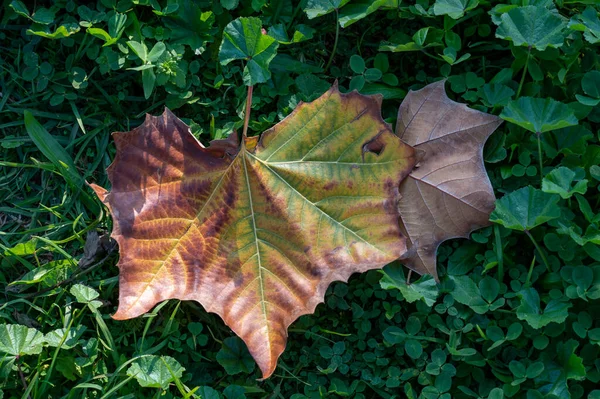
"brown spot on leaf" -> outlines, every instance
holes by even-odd
[[[324,186],[323,185],[323,189],[328,191],[333,189],[338,186],[339,183],[336,181],[333,180],[329,182]]]

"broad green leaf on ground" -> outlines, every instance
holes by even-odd
[[[595,106],[600,104],[600,71],[595,70],[586,73],[582,79],[581,85],[584,92],[587,95],[585,96],[577,94],[576,97],[580,103],[589,106]]]
[[[595,44],[600,42],[600,20],[598,16],[598,12],[592,6],[588,6],[583,12],[572,17],[568,26],[571,29],[584,32],[584,37],[589,43]]]
[[[454,282],[454,287],[451,292],[453,298],[458,302],[468,306],[474,311],[479,314],[485,314],[489,309],[489,304],[482,298],[480,290],[477,284],[468,276],[450,276],[450,280]]]
[[[547,393],[548,396],[552,397],[569,399],[573,397],[569,390],[568,379],[581,380],[585,379],[586,373],[586,369],[583,358],[574,354],[579,344],[578,340],[570,339],[566,341],[558,342],[555,351],[542,353],[542,359],[545,363],[545,370],[542,376],[547,375],[546,381],[546,385],[540,387],[539,390]],[[591,394],[585,398],[594,399]],[[582,351],[582,356],[585,357],[585,352]]]
[[[383,289],[398,289],[407,302],[412,303],[422,299],[429,307],[434,305],[439,294],[439,290],[437,284],[431,275],[423,275],[418,280],[408,284],[404,275],[401,264],[394,263],[384,267],[382,271],[383,276],[379,283]]]
[[[33,16],[29,11],[26,5],[21,1],[17,0],[13,0],[8,6],[19,15],[29,19],[35,23],[46,25],[51,24],[54,20],[55,16],[55,12],[50,9],[45,8],[41,7],[36,8]]]
[[[146,387],[167,389],[170,383],[182,377],[184,369],[176,360],[168,356],[160,356],[151,355],[141,357],[133,361],[127,371],[127,375],[135,378],[142,387]]]
[[[566,104],[556,101],[550,98],[544,98],[520,97],[517,101],[512,101],[505,107],[500,116],[503,119],[516,124],[534,133],[541,133],[570,126],[577,125],[578,121],[573,112]]]
[[[538,50],[542,51],[549,47],[558,47],[562,46],[566,35],[564,31],[566,27],[566,23],[561,17],[542,6],[535,6],[518,7],[510,10],[499,17],[501,21],[496,32],[496,37],[512,41],[517,46],[529,46]]]
[[[99,297],[99,293],[94,289],[81,284],[76,284],[71,288],[70,292],[76,299],[78,303],[88,304],[95,308],[99,307],[102,303],[95,299]]]
[[[418,91],[410,91],[399,108],[396,134],[407,143],[421,152],[422,157],[416,167],[400,186],[401,198],[399,203],[401,227],[407,237],[409,251],[406,258],[401,259],[408,267],[421,274],[428,273],[437,278],[436,263],[436,251],[441,242],[451,238],[468,237],[471,231],[489,225],[489,216],[494,207],[495,196],[483,163],[483,147],[486,140],[502,122],[498,117],[477,111],[448,99],[444,87],[444,82],[440,81],[429,85]]]
[[[436,0],[433,6],[433,10],[435,15],[447,15],[454,19],[458,19],[463,17],[465,13],[475,8],[479,4],[479,0]]]
[[[315,29],[312,28],[306,25],[299,24],[294,27],[295,30],[291,37],[288,34],[286,30],[285,24],[279,24],[273,26],[268,29],[268,34],[275,39],[281,44],[289,44],[302,42],[310,39],[314,36]]]
[[[565,379],[583,380],[586,375],[586,370],[582,358],[576,355],[575,351],[579,346],[579,341],[572,339],[570,339],[565,342],[558,345],[557,348],[557,359],[562,367]]]
[[[232,10],[238,7],[239,3],[239,0],[220,0],[221,5],[226,9],[228,10]]]
[[[223,341],[221,349],[217,353],[216,358],[218,362],[225,370],[230,375],[234,375],[243,372],[249,374],[255,369],[255,363],[250,354],[246,346],[242,340],[236,337],[229,337],[224,340]]]
[[[34,269],[22,276],[17,280],[10,282],[8,286],[39,284],[45,287],[51,287],[58,283],[58,282],[66,280],[70,274],[76,267],[73,263],[66,259],[62,259],[49,262]]]
[[[478,96],[482,99],[484,104],[489,107],[500,106],[506,106],[511,99],[515,92],[509,87],[503,84],[486,84],[478,89]]]
[[[564,199],[568,199],[576,193],[583,194],[587,191],[587,185],[588,181],[585,179],[577,181],[573,187],[572,184],[575,179],[576,173],[567,167],[558,167],[543,178],[542,185],[542,191],[553,194],[559,194]]]
[[[192,1],[185,1],[183,2],[178,2],[179,6],[176,13],[169,14],[161,19],[170,30],[170,37],[169,42],[171,45],[182,44],[189,46],[195,55],[199,55],[205,51],[207,44],[214,41],[218,31],[213,25],[215,21],[215,16],[212,11],[203,11],[197,3]]]
[[[536,329],[542,328],[552,322],[559,323],[563,323],[568,316],[568,310],[573,304],[556,299],[551,299],[542,310],[538,292],[533,288],[526,288],[517,294],[521,301],[520,305],[516,309],[516,313],[518,318],[527,322],[532,327]]]
[[[560,216],[560,209],[557,204],[560,199],[558,195],[546,193],[531,186],[527,186],[504,196],[496,202],[496,207],[490,217],[491,221],[502,225],[507,228],[520,231],[530,230],[537,226]]]
[[[260,83],[266,82],[270,77],[269,64],[276,54],[279,43],[272,37],[262,32],[262,23],[259,18],[251,17],[246,18],[242,17],[229,23],[225,28],[223,35],[223,40],[219,52],[219,60],[222,65],[226,65],[235,60],[244,60],[243,80],[246,85],[250,86]]]
[[[479,247],[473,243],[466,243],[468,244],[462,245],[453,252],[448,259],[447,266],[447,274],[455,276],[468,274],[477,264],[475,257],[480,251]]]
[[[222,397],[218,391],[209,386],[200,386],[195,392],[195,394],[199,395],[201,399],[222,399]]]
[[[244,341],[266,377],[271,375],[286,344],[288,326],[301,315],[312,313],[332,281],[347,280],[352,273],[380,268],[406,253],[406,242],[398,224],[398,185],[414,166],[416,151],[396,137],[381,117],[380,97],[368,97],[355,93],[343,94],[334,86],[316,101],[299,105],[292,114],[260,137],[246,138],[240,145],[235,134],[204,148],[191,134],[189,128],[169,111],[158,117],[148,116],[144,124],[131,132],[114,134],[118,154],[107,172],[112,185],[111,193],[93,184],[96,193],[110,209],[114,219],[113,236],[120,246],[119,308],[113,317],[120,320],[140,316],[165,299],[197,300],[209,311],[217,313]]]
[[[337,8],[338,10],[351,0],[308,0],[304,8],[305,14],[306,12],[308,18],[311,19],[325,15],[335,11]]]
[[[246,394],[245,396],[246,390],[244,387],[237,385],[229,385],[223,390],[223,394],[225,398],[226,399],[247,399],[247,398]]]
[[[80,326],[70,328],[68,331],[64,328],[56,329],[44,335],[44,340],[49,346],[54,347],[58,347],[62,342],[61,349],[71,349],[77,345],[79,340],[86,329],[86,326],[82,325],[78,325]]]
[[[360,0],[356,1],[353,1],[348,4],[342,9],[340,10],[339,21],[341,27],[345,28],[362,19],[381,8],[386,8],[397,9],[399,4],[399,0]]]
[[[17,324],[0,324],[0,353],[16,357],[17,356],[39,354],[42,350],[44,342],[44,338],[43,334],[34,328],[29,328],[25,326]],[[0,359],[4,357],[3,354]]]
[[[582,155],[585,153],[588,141],[593,139],[594,137],[593,133],[588,129],[580,125],[569,127],[552,131],[541,136],[545,152],[552,158],[556,157],[560,153],[566,155],[575,154]]]
[[[557,233],[570,236],[578,245],[583,246],[589,243],[596,245],[600,245],[600,230],[593,224],[589,225],[584,234],[582,234],[582,229],[575,225],[566,226],[559,222],[560,229],[557,229]]]

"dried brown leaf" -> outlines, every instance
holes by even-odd
[[[402,260],[406,266],[420,274],[432,274],[437,280],[436,253],[440,243],[451,238],[468,237],[473,230],[489,225],[489,216],[494,207],[495,196],[483,163],[483,147],[486,140],[502,122],[500,118],[467,107],[448,98],[444,88],[444,81],[439,81],[416,91],[409,92],[399,108],[396,134],[420,152],[421,158],[412,172],[400,185],[401,199],[399,203],[401,229],[408,238],[408,257]]]

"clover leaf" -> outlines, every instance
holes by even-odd
[[[256,364],[243,341],[237,337],[227,337],[223,342],[222,347],[218,352],[216,358],[219,363],[223,366],[229,375],[234,375],[242,372],[247,373],[251,373],[254,369]]]

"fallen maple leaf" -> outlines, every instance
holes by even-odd
[[[408,238],[408,255],[402,261],[406,266],[420,274],[431,274],[438,280],[436,264],[436,251],[441,242],[451,238],[466,237],[474,230],[489,225],[489,215],[494,208],[495,196],[483,163],[483,147],[486,140],[502,122],[500,118],[467,107],[448,98],[444,88],[444,80],[430,84],[421,90],[409,92],[399,108],[396,133],[403,141],[421,151],[422,157],[413,171],[400,185],[401,199],[399,203],[401,229]]]
[[[107,171],[112,185],[111,193],[93,184],[97,194],[109,208],[115,221],[112,235],[120,246],[119,306],[114,319],[126,319],[142,315],[160,301],[173,298],[199,301],[208,311],[217,313],[245,343],[267,379],[271,375],[286,344],[288,326],[301,315],[312,313],[333,280],[346,281],[351,274],[381,267],[405,254],[406,243],[398,224],[399,182],[412,171],[415,162],[414,149],[402,142],[380,116],[381,97],[366,97],[357,93],[341,94],[335,86],[314,102],[299,105],[293,113],[260,137],[246,138],[239,145],[236,133],[205,148],[191,135],[188,127],[168,110],[160,117],[147,117],[145,123],[131,132],[114,134],[118,154]]]

